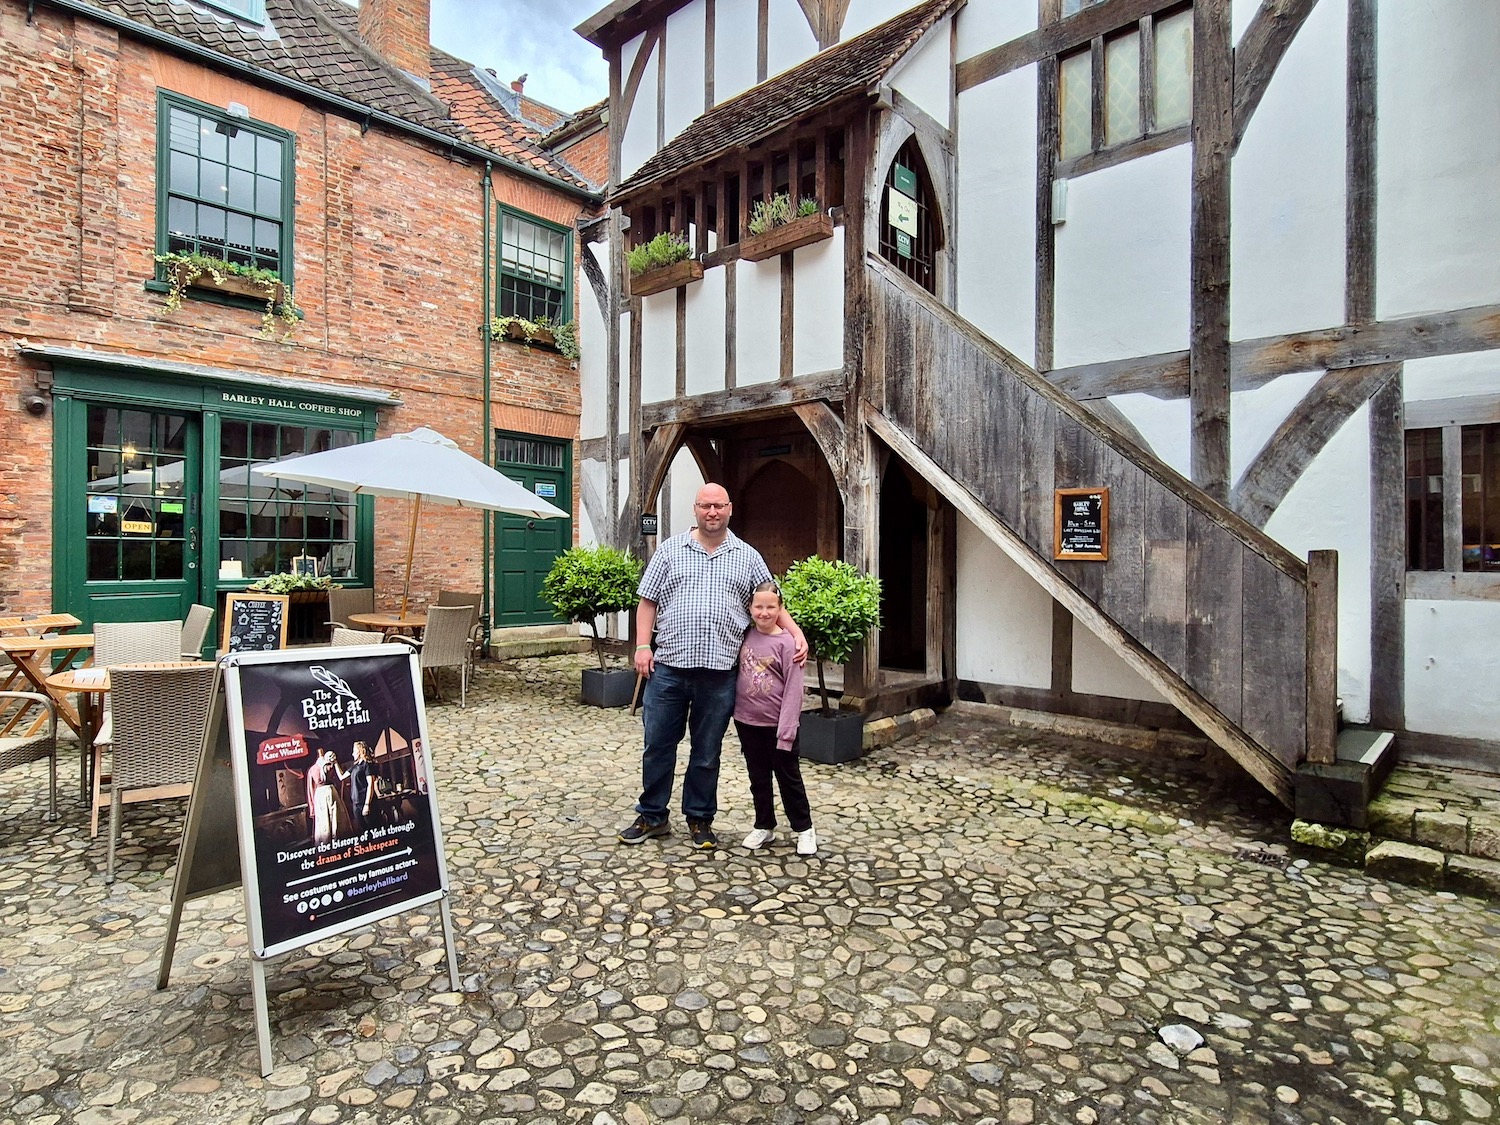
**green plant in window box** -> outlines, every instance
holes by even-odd
[[[289,594],[307,591],[324,591],[335,588],[341,588],[341,584],[334,582],[330,576],[301,575],[290,573],[276,573],[257,580],[249,584],[246,589],[252,592],[276,594]]]
[[[555,324],[546,316],[540,316],[535,321],[512,315],[493,317],[489,328],[491,340],[514,340],[529,346],[539,344],[552,347],[568,359],[576,361],[580,354],[575,325],[571,322]]]
[[[673,232],[661,232],[648,241],[633,248],[627,253],[627,265],[632,276],[639,276],[656,269],[692,258],[692,247],[682,236]]]
[[[262,335],[267,338],[275,337],[279,325],[283,330],[282,339],[286,339],[299,322],[291,287],[284,283],[276,272],[234,263],[208,254],[172,252],[155,256],[155,261],[163,266],[169,287],[166,300],[166,312],[173,313],[181,307],[186,290],[206,276],[220,287],[230,278],[242,279],[256,295],[265,297],[267,304],[262,319]]]

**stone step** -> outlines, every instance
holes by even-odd
[[[565,623],[554,625],[533,626],[492,629],[490,636],[490,654],[493,659],[508,659],[560,655],[589,651],[591,638],[579,634],[576,626]]]
[[[1396,756],[1394,736],[1391,732],[1367,728],[1347,727],[1339,731],[1334,764],[1304,763],[1298,767],[1294,785],[1294,814],[1299,820],[1343,828],[1364,829],[1368,827],[1368,806],[1395,764]]]

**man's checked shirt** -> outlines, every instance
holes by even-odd
[[[754,588],[772,577],[761,555],[731,532],[710,556],[689,531],[672,537],[662,543],[648,565],[639,587],[640,597],[658,603],[655,659],[670,667],[727,670],[736,666],[740,646],[751,621],[747,608]]]

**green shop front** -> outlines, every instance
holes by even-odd
[[[88,627],[99,621],[181,619],[194,601],[219,608],[224,595],[270,574],[296,571],[329,575],[344,586],[372,586],[373,502],[368,498],[275,478],[265,466],[279,460],[374,438],[380,409],[397,406],[400,398],[388,392],[258,376],[186,364],[165,364],[72,349],[26,349],[51,362],[54,411],[54,606],[79,616]]]

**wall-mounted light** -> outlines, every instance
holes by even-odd
[[[1067,179],[1055,179],[1052,184],[1052,209],[1051,220],[1054,225],[1061,225],[1066,222],[1068,183]]]

